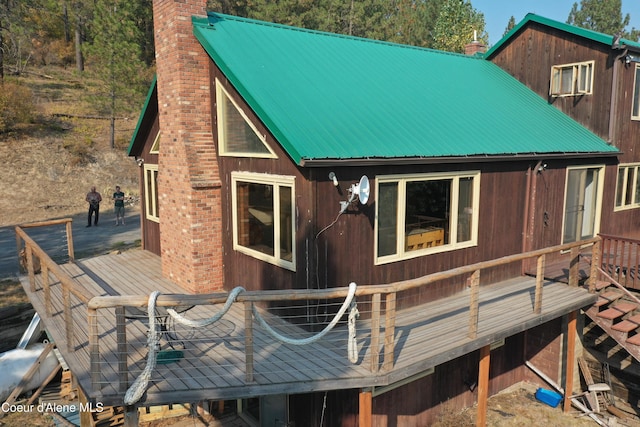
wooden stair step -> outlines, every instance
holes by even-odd
[[[623,293],[619,291],[615,290],[611,290],[613,291],[608,291],[601,294],[598,299],[594,305],[594,306],[599,307],[603,305],[605,305],[614,301],[622,297]]]
[[[622,321],[613,325],[611,329],[621,332],[623,332],[627,333],[639,327],[640,327],[640,323],[636,321],[631,320],[631,318]],[[638,316],[633,316],[636,317]]]
[[[595,287],[598,291],[612,284],[608,281],[602,280],[597,280],[595,284]]]
[[[626,314],[638,308],[637,304],[630,303],[626,302],[621,302],[612,307],[597,314],[598,317],[610,320],[613,320]]]
[[[627,338],[626,343],[632,344],[633,345],[640,346],[640,334],[636,334],[631,337]]]

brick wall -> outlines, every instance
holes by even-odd
[[[223,289],[222,256],[221,188],[216,155],[212,132],[211,99],[208,56],[193,35],[191,19],[193,15],[205,16],[206,12],[206,0],[153,0],[160,128],[162,133],[160,145],[158,185],[160,212],[160,231],[163,275],[181,286],[188,292],[204,293]]]

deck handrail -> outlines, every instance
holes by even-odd
[[[633,289],[640,290],[640,279],[638,276],[638,269],[640,265],[640,240],[636,239],[606,234],[601,234],[602,242],[601,246],[602,250],[601,262],[597,264],[608,274],[619,282],[622,286]]]
[[[63,308],[65,320],[65,330],[68,352],[74,352],[75,337],[72,319],[71,294],[76,297],[86,306],[94,295],[87,295],[87,291],[79,288],[74,281],[23,229],[62,224],[66,224],[66,230],[70,259],[73,260],[73,248],[71,230],[71,219],[62,219],[15,226],[15,231],[19,255],[23,241],[25,251],[30,290],[36,292],[35,268],[33,258],[34,254],[39,260],[40,264],[43,290],[45,294],[45,309],[48,316],[52,314],[53,310],[49,287],[50,283],[49,278],[50,274],[60,282],[63,290]]]
[[[409,290],[454,277],[470,274],[467,279],[470,289],[469,327],[468,337],[474,339],[478,334],[480,275],[482,270],[533,258],[537,259],[534,312],[540,314],[542,309],[545,260],[547,255],[553,253],[569,252],[569,286],[578,286],[579,279],[578,269],[581,249],[592,246],[592,255],[598,260],[601,238],[595,237],[590,239],[502,257],[494,260],[484,261],[411,279],[386,284],[359,286],[355,292],[356,296],[371,296],[372,309],[371,314],[372,321],[370,355],[370,371],[375,373],[380,370],[388,372],[394,365],[396,295],[400,292]],[[252,307],[256,303],[344,298],[350,290],[347,286],[322,290],[281,290],[245,291],[236,296],[235,303],[244,304],[245,320],[245,369],[246,381],[253,382],[253,324]],[[116,325],[124,325],[124,307],[147,307],[149,295],[123,295],[119,296],[95,296],[87,303],[89,327],[89,341],[91,376],[94,389],[100,390],[100,352],[98,324],[98,310],[107,309],[116,309]],[[225,302],[229,296],[227,292],[194,295],[182,294],[159,295],[155,301],[157,307],[163,307],[220,304]],[[126,389],[128,382],[126,351],[121,352],[125,360],[119,360],[120,390]],[[126,328],[118,326],[118,348],[126,348]],[[596,266],[592,265],[589,274],[590,292],[595,292],[595,285],[591,279],[596,277]],[[384,314],[380,307],[384,298]],[[378,344],[382,342],[382,350]]]

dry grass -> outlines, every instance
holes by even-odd
[[[94,184],[103,195],[110,195],[116,185],[120,185],[126,194],[139,195],[138,182],[139,170],[133,159],[126,155],[129,142],[137,121],[137,113],[132,113],[130,120],[117,120],[116,125],[116,149],[109,148],[109,120],[103,120],[61,117],[55,114],[78,116],[98,115],[86,97],[86,87],[71,71],[59,70],[46,70],[46,74],[56,74],[55,79],[27,76],[18,79],[32,90],[39,115],[35,123],[0,135],[0,154],[4,167],[0,169],[0,181],[4,183],[0,188],[0,227],[38,220],[50,219],[82,212],[86,209],[85,195]]]
[[[18,280],[14,279],[5,279],[0,281],[0,308],[5,308],[14,305],[29,303],[29,301],[21,285]]]

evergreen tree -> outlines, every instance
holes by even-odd
[[[135,95],[143,92],[142,78],[144,65],[140,58],[140,34],[133,16],[132,2],[125,0],[97,0],[95,6],[95,19],[91,28],[92,42],[86,47],[91,74],[100,78],[103,83],[96,96],[96,102],[109,116],[111,120],[111,132],[110,145],[113,149],[115,145],[115,121],[117,112],[132,107],[127,103],[131,98],[138,99]]]
[[[619,34],[626,38],[638,41],[639,31],[633,28],[629,31],[624,30],[630,24],[630,15],[627,14],[623,17],[621,9],[621,0],[581,0],[580,5],[574,3],[567,19],[568,24],[592,30],[609,35]]]
[[[434,42],[434,48],[452,52],[464,53],[465,45],[474,40],[474,33],[476,34],[478,41],[488,45],[488,35],[485,31],[485,26],[484,15],[480,12],[476,11],[468,0],[447,0],[444,4],[441,12],[435,24],[433,36]]]
[[[508,22],[504,32],[502,36],[504,37],[507,33],[513,29],[516,25],[515,17],[513,16],[511,16]]]

